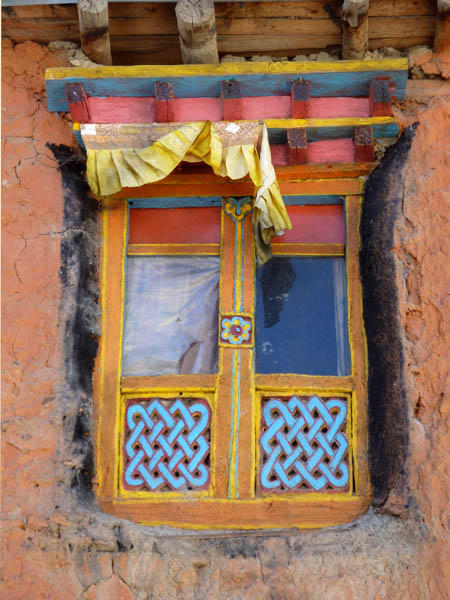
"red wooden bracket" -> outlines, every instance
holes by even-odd
[[[369,97],[370,103],[370,114],[375,117],[380,116],[391,116],[392,98],[390,86],[388,81],[384,79],[374,79],[370,85]]]
[[[223,104],[223,120],[228,121],[243,120],[243,109],[241,89],[238,81],[232,79],[230,80],[222,80],[222,91],[221,96]]]
[[[174,96],[172,86],[170,83],[162,81],[157,81],[155,84],[155,117],[157,122],[169,122],[174,121]]]
[[[291,87],[291,117],[299,119],[304,118],[309,118],[310,114],[309,102],[310,96],[310,83],[306,81],[296,80]]]
[[[303,128],[293,128],[287,130],[287,134],[289,153],[289,160],[291,165],[298,164],[302,164],[307,162],[307,145],[306,130]]]
[[[355,162],[374,162],[374,146],[373,135],[371,126],[357,126],[354,130],[354,158]]]
[[[88,100],[83,84],[79,83],[65,84],[65,91],[70,113],[74,123],[89,123],[90,119]]]

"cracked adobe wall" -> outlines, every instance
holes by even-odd
[[[384,250],[392,257],[397,284],[399,324],[410,443],[405,465],[408,476],[410,511],[398,519],[371,511],[356,523],[340,528],[278,534],[270,532],[253,537],[227,535],[209,539],[199,532],[144,528],[101,513],[90,490],[91,406],[89,373],[96,344],[96,264],[97,239],[96,206],[88,197],[67,121],[45,110],[43,68],[57,63],[57,57],[41,46],[29,42],[14,47],[6,40],[3,53],[4,84],[3,149],[3,422],[2,534],[3,553],[2,596],[11,600],[35,599],[196,600],[205,598],[313,600],[444,599],[448,594],[448,453],[449,410],[443,399],[448,367],[445,314],[447,308],[446,261],[449,234],[444,191],[450,189],[449,158],[440,139],[450,139],[448,102],[435,101],[418,116],[420,122],[397,178],[398,211],[392,241]],[[391,512],[407,503],[392,486],[383,506]]]

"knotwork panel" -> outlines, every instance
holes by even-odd
[[[155,398],[128,399],[125,408],[123,452],[123,485],[126,490],[138,492],[185,492],[207,490],[210,484],[211,425],[211,408],[204,398]]]
[[[349,491],[349,446],[347,430],[349,399],[345,397],[293,396],[287,397],[261,397],[261,419],[259,444],[260,460],[257,486],[259,494],[303,492],[342,492]]]

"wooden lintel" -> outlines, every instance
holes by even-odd
[[[210,498],[207,502],[194,498],[181,498],[177,501],[161,499],[142,501],[132,501],[120,499],[113,502],[105,494],[97,499],[103,511],[113,514],[117,517],[145,524],[149,526],[164,523],[176,527],[188,526],[189,528],[200,529],[204,528],[237,529],[244,526],[251,530],[262,529],[290,528],[291,536],[295,530],[291,527],[311,529],[325,525],[335,525],[352,522],[359,517],[370,507],[371,495],[343,497],[341,502],[333,498],[318,501],[304,497],[301,502],[294,498],[283,498],[281,494],[268,499],[260,498],[230,501],[220,498]],[[254,531],[244,531],[242,535],[256,535]]]
[[[307,145],[306,130],[303,128],[294,128],[287,130],[288,145],[289,151],[289,160],[291,165],[296,164],[303,164],[307,162]]]
[[[157,122],[169,122],[174,121],[174,96],[172,86],[169,82],[161,81],[155,82],[155,117]]]
[[[71,84],[66,84],[65,89],[67,101],[71,117],[74,123],[90,123],[90,116],[87,96],[83,84],[79,83],[73,83]]]
[[[356,126],[354,132],[354,145],[355,151],[354,156],[355,162],[374,162],[374,145],[372,127],[370,126]]]
[[[81,48],[88,58],[96,63],[104,65],[112,65],[109,31],[108,0],[78,0],[78,13],[81,41]]]
[[[216,34],[215,12],[213,0],[179,0],[176,5],[175,11],[177,20],[180,43],[182,57],[185,64],[199,64],[203,63],[210,64],[219,62]]]
[[[291,85],[291,118],[309,118],[310,114],[309,99],[310,101],[310,84],[308,81],[298,80]]]
[[[343,35],[342,50],[342,58],[347,60],[350,59],[362,59],[368,48],[368,18],[369,0],[344,0],[341,15]]]
[[[186,181],[186,176],[170,175],[164,179],[164,183],[158,182],[149,184],[139,187],[138,192],[139,197],[146,198],[204,196],[210,195],[225,196],[239,196],[252,195],[254,191],[254,184],[249,178],[237,181],[231,181],[227,178],[218,177],[213,174],[209,177],[204,174],[201,179],[196,175],[191,181]],[[279,183],[281,194],[292,195],[298,194],[300,189],[303,195],[343,195],[360,194],[362,190],[362,181],[357,177],[329,178],[323,179],[323,173],[319,171],[314,178],[298,180],[284,180],[280,177]],[[137,188],[124,188],[112,197],[115,200],[131,198],[136,199],[137,193]],[[374,165],[368,165],[367,168],[363,168],[364,175],[372,169]],[[308,172],[312,165],[308,164],[303,166]],[[357,173],[357,169],[353,163],[349,166]]]
[[[396,100],[404,99],[407,77],[408,62],[406,58],[357,61],[341,61],[317,63],[313,61],[303,63],[289,62],[259,63],[248,61],[244,63],[224,63],[215,65],[213,70],[207,65],[196,64],[186,65],[144,65],[90,68],[76,67],[46,69],[46,82],[48,105],[50,111],[67,111],[64,89],[65,81],[86,80],[90,96],[105,97],[115,96],[119,92],[136,98],[152,96],[154,83],[160,80],[171,81],[176,98],[218,98],[221,92],[220,81],[233,78],[241,82],[243,96],[261,97],[274,94],[287,97],[288,111],[290,107],[291,84],[301,76],[310,82],[312,90],[320,91],[320,97],[332,98],[341,97],[367,97],[370,83],[378,75],[389,76],[395,88],[394,96]]]
[[[370,113],[372,117],[385,116],[391,116],[392,108],[392,98],[389,80],[383,79],[374,79],[371,83],[369,92],[370,108]]]
[[[222,80],[221,87],[221,96],[223,104],[223,119],[227,121],[243,120],[243,109],[241,89],[240,83],[237,80],[231,79],[229,80]]]
[[[446,52],[450,51],[450,0],[437,0],[437,17],[434,41],[434,48],[435,52]]]
[[[450,81],[446,81],[433,79],[434,80],[408,80],[406,90],[406,99],[414,101],[428,101],[432,98],[438,96],[450,96]]]

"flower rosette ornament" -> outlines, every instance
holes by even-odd
[[[236,346],[251,343],[251,335],[252,325],[249,317],[237,316],[227,316],[222,319],[221,326],[221,340],[222,342]]]

